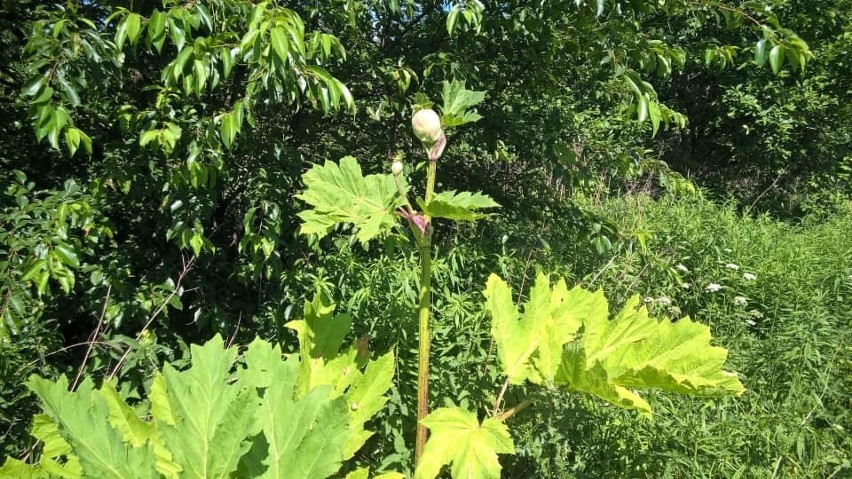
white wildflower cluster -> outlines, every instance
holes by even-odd
[[[689,272],[688,268],[684,265],[682,263],[678,263],[675,268],[682,272],[686,273]]]
[[[718,292],[723,287],[719,284],[715,283],[711,283],[706,286],[706,291],[711,292]]]
[[[733,263],[728,263],[724,266],[728,269],[730,269],[736,271],[740,269],[740,268],[737,264]]]
[[[757,279],[757,276],[751,273],[745,272],[747,273],[743,273],[743,278],[747,281],[753,281]]]
[[[734,301],[735,305],[740,306],[744,306],[747,304],[747,300],[745,297],[741,296],[735,296]]]
[[[668,296],[662,295],[657,297],[647,296],[643,297],[643,303],[648,304],[658,304],[662,306],[671,308],[673,303],[671,299]]]

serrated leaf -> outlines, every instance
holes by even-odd
[[[119,395],[111,383],[105,382],[99,392],[105,401],[109,410],[108,421],[121,434],[124,441],[129,443],[134,447],[143,447],[154,435],[154,430],[153,425],[142,421],[136,414],[124,401]]]
[[[280,348],[256,339],[249,347],[245,355],[247,367],[239,372],[240,378],[247,383],[265,390],[258,411],[258,422],[268,445],[269,453],[263,462],[267,469],[261,477],[278,478],[325,478],[337,471],[342,463],[344,445],[352,433],[345,400],[340,399],[334,400],[332,386],[328,384],[313,388],[303,394],[296,394],[300,365],[296,360],[282,361]]]
[[[5,461],[2,467],[0,467],[0,479],[47,479],[51,477],[49,473],[38,466],[32,466],[20,460],[10,457],[6,457]]]
[[[512,299],[511,290],[507,284],[497,276],[493,274],[489,277],[484,293],[486,300],[486,308],[492,316],[491,332],[498,349],[498,354],[504,373],[509,379],[512,384],[520,384],[528,377],[528,360],[538,347],[543,333],[543,326],[540,315],[532,314],[522,317],[518,311]],[[531,303],[536,306],[543,301],[540,288],[534,287],[531,293]]]
[[[287,327],[296,331],[303,359],[323,357],[327,359],[332,359],[337,355],[345,337],[351,328],[351,317],[346,313],[334,315],[335,307],[323,294],[317,294],[311,302],[305,304],[304,319],[288,322]]]
[[[307,189],[297,197],[313,208],[297,214],[302,221],[301,234],[318,234],[320,238],[326,236],[338,223],[352,223],[358,228],[357,239],[363,244],[376,237],[386,233],[398,223],[394,210],[402,204],[392,176],[375,174],[364,177],[355,158],[345,157],[337,164],[327,160],[324,165],[316,165],[301,177]]]
[[[488,196],[480,193],[445,191],[435,195],[429,203],[424,203],[418,198],[418,203],[422,208],[424,213],[432,217],[439,218],[443,218],[460,221],[473,221],[485,217],[485,214],[476,211],[485,208],[496,208],[501,206]]]
[[[350,418],[350,429],[354,432],[344,445],[343,454],[343,459],[349,459],[361,448],[372,433],[364,430],[365,423],[382,409],[388,399],[385,395],[393,384],[394,362],[394,354],[390,352],[375,360],[369,362],[363,374],[357,375],[345,397],[347,402]]]
[[[28,387],[39,396],[45,411],[57,425],[61,435],[73,448],[86,476],[108,478],[141,477],[156,477],[153,454],[150,448],[134,448],[123,442],[119,433],[113,429],[107,421],[108,409],[102,398],[94,392],[90,378],[85,379],[74,393],[69,393],[67,379],[63,377],[54,383],[34,376],[28,382]]]
[[[62,436],[57,425],[45,414],[38,414],[33,418],[32,436],[42,442],[42,457],[37,467],[52,477],[71,478],[82,477],[83,471],[78,458],[74,455],[71,446]]]
[[[690,395],[705,396],[738,395],[745,391],[735,374],[722,370],[727,354],[726,349],[710,345],[711,335],[708,327],[685,318],[675,322],[650,318],[645,307],[639,307],[639,298],[634,296],[612,321],[599,314],[584,318],[584,332],[581,344],[566,348],[556,382],[577,390],[596,395],[623,408],[634,409],[650,414],[652,409],[642,398],[628,388],[656,388]]]
[[[415,479],[432,479],[437,477],[443,465],[450,465],[452,478],[478,479],[499,478],[501,469],[497,454],[514,454],[514,447],[512,439],[505,424],[493,418],[486,419],[480,424],[475,414],[459,408],[439,408],[420,421],[430,429],[430,437],[426,444],[414,475]]]
[[[491,275],[485,288],[486,308],[492,317],[492,333],[504,371],[514,385],[526,379],[535,383],[564,385],[573,390],[590,393],[623,408],[636,409],[650,415],[651,409],[647,402],[629,388],[655,388],[689,395],[704,396],[740,395],[744,390],[735,374],[722,370],[728,352],[723,348],[710,345],[711,337],[708,327],[685,318],[675,322],[650,318],[645,307],[639,307],[639,297],[631,299],[613,320],[609,319],[607,302],[600,291],[593,293],[578,287],[569,290],[561,280],[551,289],[545,276],[539,275],[521,314],[512,299],[510,287],[495,275]]]
[[[477,121],[482,118],[478,113],[468,110],[483,101],[485,97],[485,91],[473,91],[465,89],[465,82],[454,80],[450,82],[445,81],[443,85],[442,98],[443,96],[442,117],[442,126],[446,129]]]
[[[256,411],[254,391],[242,385],[229,383],[230,370],[236,356],[236,348],[225,349],[221,337],[217,335],[205,345],[191,347],[192,367],[184,371],[178,371],[168,364],[163,369],[163,385],[166,390],[158,393],[166,396],[170,414],[160,417],[166,410],[163,405],[152,407],[152,412],[159,421],[158,430],[165,446],[173,455],[173,460],[189,477],[226,477],[237,469],[239,458],[249,450],[250,443],[246,438],[253,425],[252,417]]]
[[[523,315],[519,312],[512,299],[510,287],[496,275],[491,275],[485,288],[486,308],[492,318],[492,332],[504,372],[513,384],[520,384],[526,379],[539,383],[551,384],[561,361],[563,345],[573,340],[582,323],[582,315],[601,306],[597,297],[585,298],[577,287],[569,292],[562,279],[551,290],[546,275],[539,274],[524,306]],[[604,300],[604,313],[606,305]]]

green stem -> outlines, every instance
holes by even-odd
[[[415,459],[415,466],[420,461],[427,438],[427,430],[421,421],[428,415],[429,409],[428,399],[429,383],[429,365],[431,342],[429,327],[431,302],[431,230],[422,237],[420,246],[421,264],[421,278],[418,315],[419,323],[419,364],[418,373],[417,416],[418,420],[416,432]]]
[[[437,161],[428,161],[427,178],[427,183],[424,201],[428,204],[431,200],[434,194],[434,190],[435,182]]]
[[[419,356],[418,379],[418,400],[415,454],[415,468],[419,461],[427,440],[427,430],[421,421],[428,415],[429,409],[428,397],[429,385],[429,367],[431,340],[429,326],[431,307],[431,279],[432,275],[431,264],[432,226],[429,224],[430,218],[426,216],[427,226],[425,231],[419,237],[421,268],[420,288],[418,318],[419,322]],[[429,161],[427,172],[427,185],[425,195],[426,204],[433,198],[436,172],[436,161]]]

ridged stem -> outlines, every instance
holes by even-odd
[[[427,429],[421,422],[429,413],[428,395],[429,391],[429,365],[431,342],[429,325],[431,304],[431,230],[423,236],[420,247],[421,263],[421,276],[418,317],[419,323],[419,365],[418,369],[417,414],[418,421],[416,432],[415,457],[415,466],[420,461],[427,438]]]

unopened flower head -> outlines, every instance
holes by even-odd
[[[706,286],[706,290],[710,292],[718,292],[722,288],[720,284],[715,283],[711,283]]]
[[[412,119],[412,127],[416,137],[428,148],[432,146],[439,139],[443,133],[441,127],[441,120],[435,111],[431,109],[422,109],[415,113]]]
[[[397,160],[392,163],[391,168],[392,173],[394,176],[398,176],[403,170],[403,165],[401,161]]]

